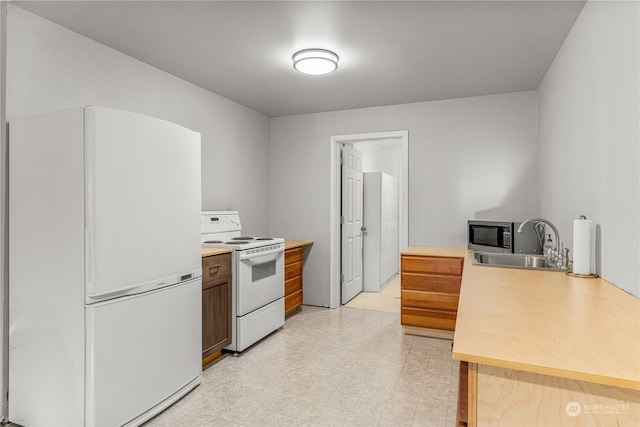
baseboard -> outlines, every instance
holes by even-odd
[[[453,340],[454,336],[454,331],[427,328],[411,326],[403,326],[403,333],[406,335],[413,335],[444,339]]]

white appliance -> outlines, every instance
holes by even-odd
[[[379,172],[363,173],[363,221],[366,231],[363,248],[363,291],[380,292],[399,271],[399,248],[398,219],[399,215],[398,186],[396,178],[385,173]]]
[[[241,352],[284,325],[284,239],[268,237],[245,237],[241,235],[241,224],[238,211],[204,211],[202,215],[202,245],[207,246],[233,249],[232,256],[232,343],[224,349],[236,352]]]
[[[24,426],[136,426],[151,418],[199,384],[201,376],[201,284],[200,213],[200,135],[175,124],[142,115],[93,106],[10,120],[9,195],[9,420]]]

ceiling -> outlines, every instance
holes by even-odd
[[[281,2],[259,1],[141,1],[13,1],[16,5],[133,57],[271,117],[502,93],[536,89],[584,5],[584,1],[303,1]],[[324,76],[303,75],[293,70],[291,56],[295,51],[313,47],[331,49],[340,55],[339,70]]]

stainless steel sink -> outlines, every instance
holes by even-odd
[[[564,269],[557,266],[547,260],[547,258],[541,255],[521,254],[491,253],[485,252],[474,252],[473,257],[473,264],[477,265],[494,267],[511,268],[527,269],[551,271],[565,271]]]

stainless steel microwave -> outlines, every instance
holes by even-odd
[[[542,245],[541,240],[545,235],[539,237],[533,223],[526,224],[521,233],[516,232],[521,222],[468,220],[468,248],[479,251],[510,253],[517,253],[542,254]]]

